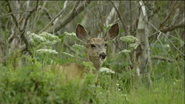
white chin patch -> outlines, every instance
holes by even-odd
[[[100,58],[100,61],[103,61],[101,62],[106,61],[106,57],[105,59]]]

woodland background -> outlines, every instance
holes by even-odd
[[[168,104],[184,104],[184,50],[185,20],[184,16],[185,10],[184,1],[98,1],[38,1],[8,1],[1,1],[0,12],[1,27],[0,30],[0,53],[1,87],[1,100],[2,104],[17,103],[30,103],[69,104],[82,104],[86,103],[105,104],[121,104],[125,103],[138,104],[147,104],[151,103]],[[83,47],[84,43],[78,40],[75,36],[75,30],[78,23],[83,25],[92,37],[101,37],[106,34],[110,26],[116,22],[119,23],[120,30],[117,38],[109,43],[109,55],[107,60],[103,66],[109,68],[116,73],[101,73],[98,86],[93,86],[91,74],[86,81],[87,83],[83,85],[77,82],[70,83],[66,85],[61,84],[55,73],[51,73],[47,75],[42,71],[43,67],[48,64],[63,64],[69,62],[82,62],[78,60],[85,59],[86,53]],[[47,42],[39,38],[35,38],[34,42],[31,36],[40,36],[41,32],[46,32],[58,37],[49,37]],[[38,49],[51,49],[48,51],[41,51]]]

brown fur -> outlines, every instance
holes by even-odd
[[[76,64],[77,63],[66,63],[68,64],[60,65],[47,65],[45,68],[45,70],[55,70],[57,74],[62,75],[62,78],[64,78],[64,80],[72,80],[78,77],[78,78],[82,79],[83,77],[82,73],[84,73],[84,66]]]

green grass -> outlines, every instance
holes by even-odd
[[[154,83],[154,87],[149,89],[147,89],[144,87],[140,86],[138,89],[132,90],[130,94],[129,93],[130,99],[130,103],[133,104],[165,104],[183,104],[184,102],[184,80],[180,80],[177,82],[173,81],[169,79],[170,80],[165,80],[155,81]]]
[[[160,64],[159,67],[154,67],[152,76],[153,82],[153,87],[147,87],[141,84],[139,84],[131,77],[125,76],[125,72],[121,73],[111,74],[100,74],[98,81],[98,86],[93,81],[94,76],[91,74],[87,74],[87,78],[81,81],[77,80],[63,84],[61,82],[60,76],[56,75],[56,73],[47,73],[42,70],[42,64],[38,62],[37,63],[30,65],[25,66],[18,68],[14,71],[11,65],[7,66],[1,66],[1,103],[4,104],[36,104],[90,104],[88,103],[97,104],[184,104],[184,70],[181,69],[169,69],[170,67],[173,68],[173,64],[167,66],[164,63]],[[165,65],[165,71],[162,66],[162,65]]]

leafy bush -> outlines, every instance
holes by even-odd
[[[63,53],[60,57],[60,54],[39,54],[35,53],[33,58],[26,56],[29,64],[19,67],[15,71],[11,63],[5,66],[1,65],[1,88],[0,86],[1,94],[1,104],[25,104],[29,103],[34,104],[87,104],[91,103],[96,104],[122,104],[126,103],[137,104],[154,104],[159,103],[170,104],[168,103],[177,104],[184,104],[184,71],[183,69],[184,65],[184,61],[182,57],[176,61],[172,63],[167,62],[161,60],[153,61],[153,74],[152,72],[153,87],[149,88],[137,83],[139,77],[135,77],[135,70],[130,70],[128,61],[129,55],[129,50],[124,50],[114,59],[109,58],[105,64],[104,62],[104,66],[112,68],[111,70],[104,68],[101,71],[96,82],[96,76],[90,73],[85,74],[86,78],[82,80],[76,80],[68,82],[64,82],[59,74],[54,71],[47,72],[43,69],[46,64],[60,64],[68,62],[75,62],[79,63],[78,59],[73,57],[82,58],[78,54],[83,47],[77,44],[72,47],[77,50],[75,54],[67,53],[62,50]],[[163,50],[159,47],[152,47],[154,51],[152,54],[157,54],[162,53]],[[87,67],[91,67],[92,70],[92,63],[82,63]],[[172,57],[177,56],[173,54]],[[42,47],[38,47],[37,50]],[[162,54],[166,55],[165,53]]]

